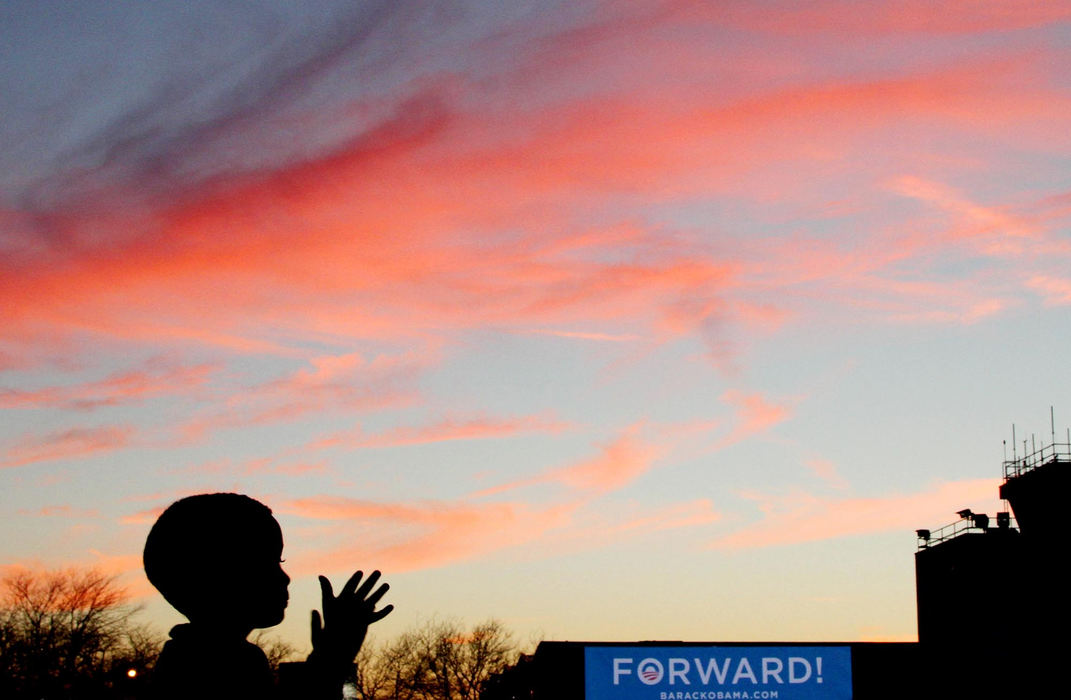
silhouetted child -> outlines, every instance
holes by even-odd
[[[156,698],[215,699],[294,697],[338,700],[370,624],[386,616],[394,607],[374,608],[389,588],[385,583],[374,590],[380,575],[377,570],[361,583],[362,572],[354,573],[336,597],[326,577],[319,577],[323,598],[323,614],[312,611],[312,651],[301,670],[291,678],[290,687],[276,688],[264,651],[245,640],[253,629],[271,627],[282,621],[287,604],[289,577],[281,568],[283,543],[281,528],[266,505],[246,496],[227,492],[193,496],[176,501],[161,514],[148,535],[143,558],[147,578],[190,623],[174,626],[153,671],[153,686]]]

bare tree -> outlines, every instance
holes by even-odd
[[[134,669],[139,673],[146,669],[152,669],[163,647],[164,639],[154,628],[143,624],[128,624],[124,630],[122,643],[110,651],[113,657],[110,667],[125,672]]]
[[[133,625],[130,618],[138,609],[128,605],[125,591],[117,585],[114,578],[93,570],[68,570],[46,572],[16,571],[5,578],[0,596],[0,638],[6,697],[56,698],[88,694],[87,687],[105,685],[119,664],[134,668],[144,668],[151,664],[159,650],[160,642],[148,629]]]
[[[365,652],[358,660],[357,675],[357,697],[361,700],[478,700],[481,688],[491,675],[500,671],[517,658],[517,650],[511,634],[498,621],[490,620],[467,630],[457,621],[432,620],[406,632],[386,646]]]
[[[249,641],[261,648],[266,656],[273,673],[277,673],[280,664],[289,661],[297,655],[297,650],[293,645],[279,637],[270,634],[260,628]]]
[[[355,667],[354,690],[357,700],[383,700],[389,698],[396,700],[410,700],[413,694],[405,692],[405,684],[401,680],[401,664],[395,662],[394,655],[398,650],[398,644],[380,647],[370,640],[366,640],[357,657]]]

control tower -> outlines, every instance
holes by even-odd
[[[1004,462],[1004,482],[1000,489],[1000,496],[1010,504],[1022,535],[1022,568],[1007,578],[1015,597],[1022,599],[1017,612],[1024,617],[1023,640],[1040,646],[1042,639],[1061,639],[1071,623],[1071,592],[1068,587],[1067,563],[1071,552],[1071,513],[1068,508],[1071,491],[1071,430],[1065,443],[1053,442],[1023,456]]]
[[[1066,443],[1053,442],[1023,457],[1003,462],[1004,482],[1000,489],[1000,497],[1009,502],[1021,531],[1033,541],[1054,544],[1058,541],[1066,541],[1066,532],[1070,523],[1066,508],[1071,491],[1071,433]]]
[[[1066,443],[1057,442],[1054,430],[1052,442],[1004,461],[1000,495],[1012,508],[992,517],[965,509],[958,512],[959,520],[937,530],[919,530],[915,560],[919,642],[923,658],[939,660],[945,672],[933,671],[937,683],[947,691],[962,690],[964,680],[977,692],[988,693],[997,689],[1019,693],[1049,678],[1065,664],[1062,657],[1064,633],[1071,624],[1071,591],[1065,571],[1071,554],[1071,513],[1066,507],[1071,496],[1071,430]]]

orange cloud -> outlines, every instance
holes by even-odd
[[[993,479],[978,479],[939,484],[921,492],[883,497],[824,499],[805,493],[779,498],[756,493],[747,496],[759,504],[764,517],[756,523],[719,538],[710,545],[715,548],[734,549],[785,545],[857,535],[878,533],[901,530],[908,534],[920,527],[937,527],[953,521],[956,508],[969,505],[984,512],[985,507],[999,507],[998,481]]]
[[[132,514],[120,517],[119,523],[126,525],[150,525],[154,523],[166,508],[166,506],[161,506],[153,508],[142,510]]]
[[[311,449],[340,446],[355,447],[392,447],[461,440],[500,438],[529,433],[557,433],[571,428],[570,424],[537,416],[527,416],[515,418],[497,419],[483,417],[468,419],[447,418],[433,424],[421,426],[401,426],[373,435],[363,435],[358,427],[355,431],[335,433],[324,437],[310,444]]]
[[[93,570],[105,575],[117,577],[119,589],[125,597],[136,599],[156,594],[155,590],[145,577],[140,554],[109,555],[97,550],[90,550],[76,560],[63,562],[58,564],[37,559],[17,561],[0,565],[0,576],[4,577],[24,572],[42,573],[59,569],[77,571]]]
[[[141,553],[112,555],[96,550],[88,550],[94,560],[92,566],[110,575],[117,575],[133,574],[142,584],[134,594],[141,595],[152,589],[147,580],[144,580],[142,558]]]
[[[337,521],[345,526],[348,540],[365,540],[356,545],[348,545],[314,555],[300,555],[294,559],[294,568],[300,572],[349,570],[360,563],[399,572],[447,565],[519,546],[537,540],[549,531],[567,525],[577,504],[566,504],[540,509],[514,503],[500,503],[476,505],[457,503],[381,504],[342,498],[321,497],[293,500],[279,507],[280,512],[312,519]],[[369,532],[369,523],[372,531],[366,538],[353,533]]]
[[[608,342],[630,342],[640,340],[640,336],[632,334],[612,334],[597,332],[569,331],[563,330],[536,329],[518,331],[523,334],[546,335],[564,338],[588,340]]]
[[[331,471],[325,463],[298,462],[294,463],[274,464],[271,459],[252,460],[245,467],[242,473],[249,474],[263,473],[282,474],[292,476],[305,476],[311,474],[324,474]]]

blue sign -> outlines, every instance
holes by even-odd
[[[774,647],[710,646],[636,647],[614,646],[585,646],[585,700],[769,700],[850,699],[852,695],[851,648],[846,646],[782,646]]]

